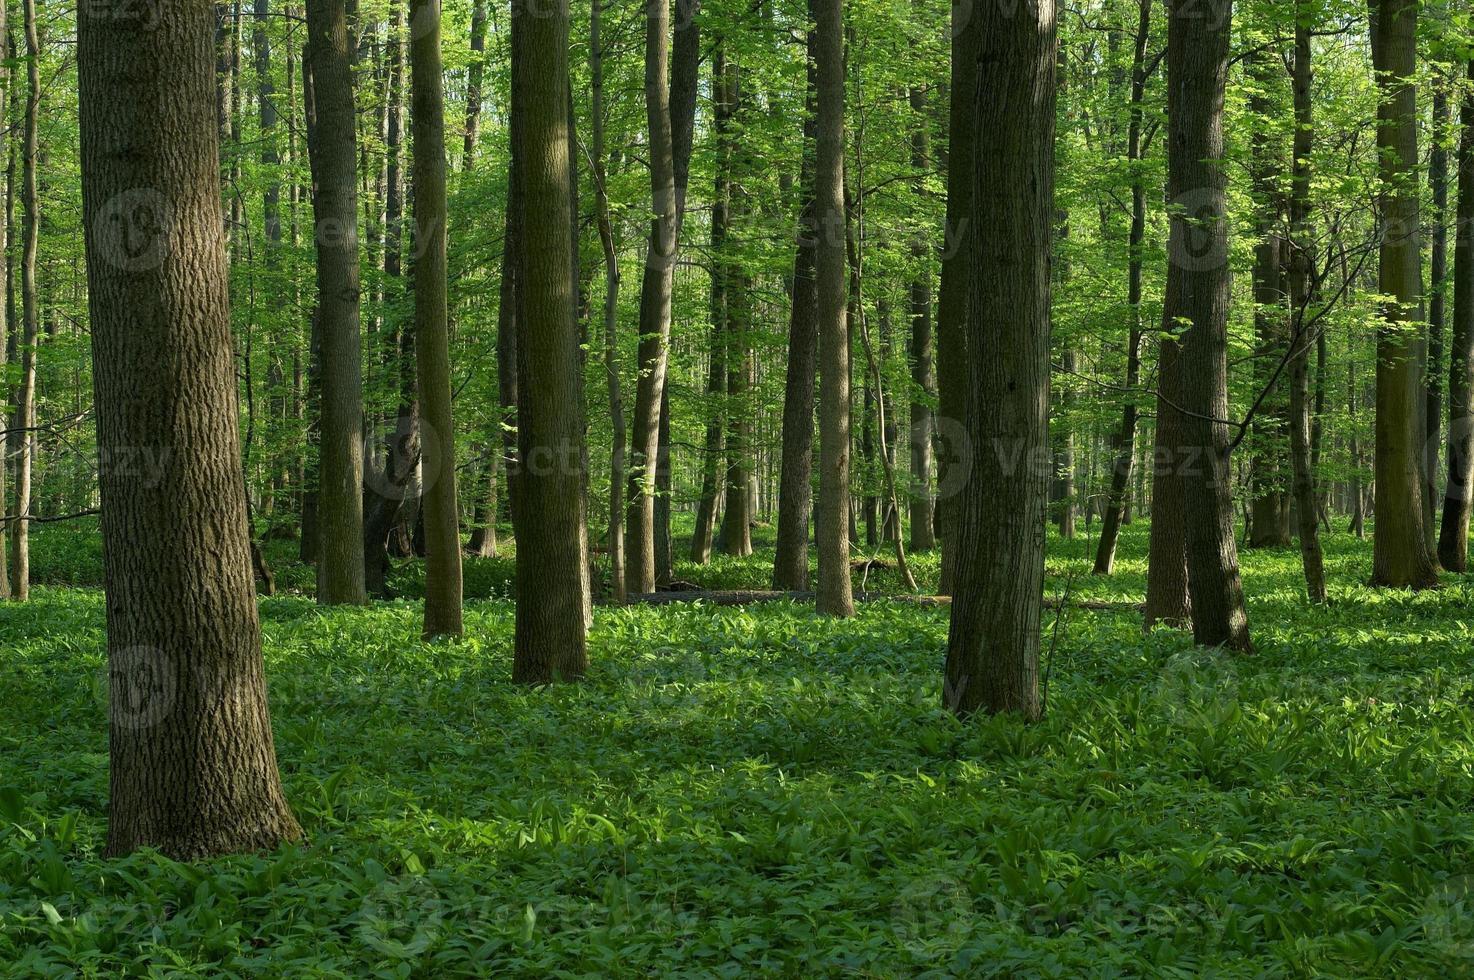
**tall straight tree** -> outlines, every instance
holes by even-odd
[[[0,600],[12,598],[8,540],[11,525],[5,520],[9,498],[7,489],[11,440],[15,437],[13,433],[0,434]],[[0,211],[0,374],[5,373],[10,341],[14,327],[4,298],[10,294],[8,251],[9,223],[6,216],[9,209],[9,186],[5,192],[7,197],[6,208]],[[9,120],[14,97],[9,66],[0,64],[0,119]],[[10,157],[13,152],[7,125],[0,134],[0,159]],[[0,45],[5,45],[9,34],[5,4],[0,3]],[[0,383],[0,405],[8,405],[8,384]],[[0,425],[5,425],[5,413],[0,409]]]
[[[931,254],[926,242],[919,236],[912,248],[912,259],[919,266],[910,286],[911,337],[909,356],[912,379],[909,438],[911,479],[910,498],[910,546],[913,551],[930,551],[936,547],[934,512],[931,484],[934,465],[932,402],[936,395],[935,356],[932,321]],[[919,176],[931,165],[926,92],[918,86],[909,89],[909,103],[915,119],[912,141],[911,165]],[[918,178],[917,193],[922,191]]]
[[[1143,276],[1146,206],[1145,183],[1137,163],[1142,157],[1145,90],[1148,69],[1146,58],[1150,35],[1152,0],[1139,0],[1138,23],[1133,52],[1127,147],[1127,159],[1130,164],[1132,206],[1128,245],[1128,304],[1131,314],[1126,355],[1125,388],[1132,391],[1139,385],[1141,368]],[[1120,529],[1124,522],[1136,451],[1136,434],[1139,411],[1135,398],[1128,398],[1122,409],[1122,421],[1112,443],[1116,452],[1093,570],[1095,575],[1110,575],[1113,571]]]
[[[1293,325],[1289,363],[1290,381],[1290,419],[1292,486],[1300,545],[1309,601],[1320,604],[1327,600],[1322,550],[1319,539],[1319,509],[1312,455],[1312,426],[1309,375],[1309,348],[1315,337],[1310,336],[1308,310],[1312,293],[1312,259],[1309,222],[1313,141],[1312,71],[1311,29],[1304,17],[1297,17],[1293,69],[1293,100],[1295,119],[1291,192],[1289,207],[1291,260],[1289,297]],[[1317,337],[1324,336],[1317,326]]]
[[[1379,292],[1389,298],[1377,334],[1376,406],[1374,477],[1374,508],[1375,522],[1372,581],[1374,585],[1420,589],[1437,585],[1437,573],[1426,546],[1420,470],[1422,449],[1419,420],[1422,409],[1420,350],[1417,322],[1421,300],[1421,257],[1419,229],[1416,75],[1417,65],[1417,0],[1368,0],[1372,26],[1372,52],[1381,98],[1378,110],[1377,144],[1379,152],[1381,231]]]
[[[937,424],[941,450],[938,457],[940,531],[943,540],[939,593],[950,595],[955,578],[958,553],[956,527],[961,501],[961,484],[971,448],[964,443],[963,420],[967,395],[967,316],[970,277],[969,260],[964,244],[974,227],[972,167],[976,104],[973,98],[954,97],[957,91],[972,84],[981,40],[976,5],[966,0],[955,0],[952,11],[951,88],[947,166],[947,196],[941,274],[937,312],[937,341],[939,413]]]
[[[809,588],[809,544],[812,503],[813,438],[818,344],[816,261],[818,243],[814,183],[816,124],[815,108],[816,88],[815,34],[811,28],[806,39],[806,88],[803,153],[799,188],[801,201],[795,249],[783,413],[778,522],[773,581],[774,589],[801,591]],[[810,19],[814,2],[810,0]]]
[[[40,339],[37,281],[37,260],[40,222],[37,171],[39,148],[38,121],[41,95],[40,66],[40,46],[37,21],[36,0],[24,0],[23,9],[27,71],[27,90],[21,151],[22,177],[21,195],[23,209],[21,271],[22,285],[21,377],[17,395],[16,426],[20,430],[19,449],[15,464],[15,522],[13,526],[11,560],[11,596],[23,602],[29,598],[29,525],[33,488],[33,469],[37,442],[36,421],[37,346]]]
[[[362,482],[363,457],[359,263],[357,215],[355,112],[345,0],[307,0],[308,39],[305,56],[312,78],[310,165],[312,173],[317,263],[317,305],[321,382],[319,487],[317,495],[318,563],[318,601],[325,604],[359,604],[365,602]]]
[[[570,245],[573,207],[569,165],[568,0],[514,0],[512,8],[512,140],[517,194],[511,200],[517,237],[516,273],[518,396],[518,458],[513,511],[517,538],[517,602],[513,680],[537,684],[580,679],[588,670],[586,641],[590,602],[584,484],[584,428],[580,403],[582,380],[572,251]]]
[[[658,459],[660,418],[666,380],[679,210],[675,190],[674,155],[670,103],[669,54],[670,0],[646,0],[645,92],[652,194],[651,230],[643,277],[640,304],[639,372],[633,423],[631,463],[636,475],[634,498],[630,501],[626,572],[628,590],[635,593],[650,593],[656,589],[655,514],[656,467]]]
[[[1444,568],[1460,573],[1468,569],[1468,548],[1471,502],[1474,498],[1474,59],[1466,67],[1467,84],[1461,99],[1460,112],[1462,128],[1457,154],[1458,195],[1454,269],[1454,302],[1449,353],[1449,423],[1447,457],[1448,473],[1437,554]]]
[[[1195,0],[1171,0],[1168,45],[1168,200],[1173,202],[1169,240],[1169,260],[1164,307],[1164,328],[1181,331],[1174,409],[1183,441],[1171,457],[1182,487],[1186,558],[1194,637],[1199,644],[1248,651],[1251,647],[1233,528],[1233,505],[1230,490],[1227,372],[1227,332],[1230,297],[1223,120],[1231,30],[1231,4],[1205,5]]]
[[[452,409],[447,290],[447,246],[446,163],[440,0],[410,0],[411,117],[413,144],[413,182],[416,255],[413,266],[418,389],[421,406],[422,492],[421,508],[425,536],[426,594],[423,630],[426,637],[455,636],[462,634],[462,572],[456,477],[455,426]]]
[[[147,845],[179,860],[273,848],[302,834],[281,791],[267,702],[240,458],[213,85],[213,10],[208,3],[166,0],[145,20],[81,12],[77,26],[84,213],[98,444],[103,459],[144,446],[167,452],[168,464],[150,481],[108,466],[101,473],[110,693],[110,789],[107,852],[116,856]]]
[[[854,615],[849,539],[851,422],[850,415],[850,352],[846,310],[847,226],[844,187],[845,94],[843,0],[814,0],[817,84],[817,116],[816,207],[818,216],[817,285],[820,385],[820,495],[816,532],[818,567],[817,611],[828,616],[847,617]]]
[[[971,275],[967,321],[968,379],[965,426],[976,451],[967,462],[967,484],[958,510],[956,580],[943,689],[945,706],[956,713],[1015,713],[1029,720],[1040,718],[1039,651],[1049,476],[1048,417],[1052,240],[1054,233],[1054,152],[1057,25],[1054,0],[1039,0],[1012,11],[994,3],[977,7],[979,43],[975,74],[953,88],[952,98],[973,99],[976,125],[971,174],[977,231],[966,239]]]

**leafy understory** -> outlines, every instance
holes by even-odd
[[[1000,718],[960,724],[939,706],[946,611],[871,602],[854,622],[824,622],[803,607],[599,609],[590,641],[597,672],[582,686],[527,691],[509,684],[512,605],[503,598],[471,602],[464,642],[420,644],[416,602],[324,613],[303,595],[262,601],[278,753],[290,797],[310,836],[295,849],[185,866],[146,852],[113,862],[99,859],[107,792],[103,602],[92,588],[42,588],[32,604],[0,609],[0,690],[7,692],[0,753],[0,962],[11,975],[529,976],[577,975],[1460,976],[1474,969],[1474,703],[1467,582],[1453,578],[1428,595],[1382,594],[1363,588],[1370,548],[1341,535],[1329,540],[1333,607],[1314,611],[1302,603],[1296,553],[1246,553],[1245,570],[1259,654],[1235,659],[1196,649],[1179,633],[1142,634],[1128,612],[1070,611],[1051,659],[1048,720],[1030,729]],[[1146,529],[1129,528],[1119,577],[1104,582],[1085,575],[1089,541],[1051,543],[1049,594],[1122,600],[1140,594]],[[714,569],[712,585],[761,585],[766,555]]]

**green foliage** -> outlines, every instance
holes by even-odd
[[[502,601],[472,603],[464,642],[423,645],[411,603],[324,612],[300,596],[263,601],[265,646],[280,758],[289,795],[310,836],[303,846],[186,866],[146,852],[110,862],[99,859],[107,794],[103,601],[97,592],[46,588],[0,617],[7,719],[0,742],[0,963],[10,975],[531,976],[564,975],[1463,976],[1474,962],[1474,838],[1466,813],[1474,786],[1474,683],[1467,670],[1469,583],[1417,596],[1365,590],[1367,547],[1339,535],[1328,540],[1333,607],[1314,611],[1303,604],[1294,552],[1249,554],[1245,571],[1259,654],[1233,659],[1196,649],[1179,633],[1141,634],[1133,613],[1070,610],[1053,657],[1048,720],[1029,729],[1003,718],[961,724],[941,709],[938,683],[947,624],[944,611],[870,602],[854,622],[823,621],[801,606],[600,609],[591,640],[595,674],[581,686],[532,691],[509,684],[512,606]],[[1049,593],[1110,600],[1140,598],[1146,528],[1128,528],[1117,580],[1082,575],[1089,542],[1052,543]],[[765,557],[717,569],[724,583],[761,586]]]

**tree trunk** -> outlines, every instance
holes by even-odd
[[[310,146],[317,259],[317,327],[321,341],[321,421],[317,525],[318,529],[317,576],[319,601],[325,604],[356,604],[366,602],[364,573],[362,399],[360,357],[355,112],[344,0],[307,0],[308,39],[305,57],[311,69],[313,90],[309,108],[314,114]]]
[[[1136,434],[1139,411],[1135,390],[1140,383],[1140,351],[1142,340],[1142,290],[1146,207],[1145,186],[1136,164],[1142,157],[1143,106],[1147,76],[1146,55],[1149,41],[1152,0],[1140,0],[1138,26],[1134,47],[1127,157],[1131,167],[1132,217],[1128,243],[1128,304],[1131,310],[1126,369],[1127,400],[1122,410],[1122,421],[1114,440],[1116,454],[1093,570],[1095,575],[1110,575],[1113,570],[1120,528],[1129,521],[1130,491],[1136,452]]]
[[[607,549],[610,560],[610,581],[614,602],[624,604],[627,596],[625,576],[624,502],[625,462],[627,438],[618,353],[618,297],[621,278],[613,234],[606,170],[603,44],[601,35],[602,3],[593,3],[590,21],[590,59],[592,79],[592,152],[598,226],[605,266],[605,290],[603,306],[603,345],[611,426],[610,491]]]
[[[1280,52],[1251,51],[1245,59],[1246,71],[1254,85],[1250,100],[1251,117],[1259,123],[1251,136],[1251,175],[1256,211],[1256,238],[1252,270],[1256,351],[1254,378],[1259,389],[1272,385],[1272,373],[1288,342],[1286,296],[1283,286],[1287,252],[1280,224],[1285,211],[1279,186],[1284,163],[1275,148],[1276,136],[1268,126],[1282,107],[1272,94],[1279,90]],[[1291,545],[1289,501],[1284,470],[1289,423],[1285,402],[1276,390],[1277,378],[1258,412],[1253,427],[1251,528],[1248,538],[1249,548],[1282,548]]]
[[[850,472],[850,353],[845,298],[847,225],[844,192],[844,132],[845,96],[843,0],[812,0],[816,23],[817,121],[816,206],[819,219],[817,262],[818,331],[820,346],[820,493],[816,539],[819,561],[816,607],[820,614],[839,617],[855,615],[849,560]]]
[[[474,0],[473,4],[469,43],[472,58],[467,75],[467,85],[462,168],[462,172],[469,172],[474,160],[480,127],[481,104],[483,96],[484,59],[487,28],[487,0]]]
[[[1042,0],[1012,13],[995,4],[974,9],[980,37],[975,75],[954,78],[952,98],[974,100],[977,125],[971,175],[978,232],[967,237],[971,271],[967,333],[968,350],[989,354],[969,358],[966,427],[976,451],[969,460],[966,493],[960,498],[956,577],[943,693],[945,706],[956,713],[1015,713],[1030,721],[1040,718],[1039,651],[1049,476],[1049,346],[1054,194],[1056,27],[1054,0]]]
[[[814,31],[807,34],[805,115],[803,125],[803,148],[799,190],[801,202],[795,250],[784,395],[777,536],[773,580],[774,589],[801,591],[809,588],[809,549],[812,485],[815,390],[818,351],[817,288],[815,270],[818,243],[814,180],[816,72]]]
[[[151,846],[180,861],[272,848],[302,835],[281,791],[267,701],[241,472],[217,140],[211,85],[213,11],[208,5],[170,2],[156,8],[150,20],[80,16],[78,27],[79,95],[89,300],[99,450],[103,459],[141,447],[168,449],[169,461],[156,480],[142,480],[118,467],[101,468],[110,694],[109,856]]]
[[[1168,199],[1183,205],[1173,216],[1169,240],[1169,265],[1164,307],[1164,331],[1183,326],[1176,390],[1182,440],[1174,462],[1180,467],[1188,576],[1194,637],[1199,644],[1248,652],[1251,647],[1237,557],[1230,483],[1227,374],[1227,326],[1230,295],[1223,132],[1223,111],[1231,29],[1230,17],[1204,18],[1194,0],[1173,0],[1168,44],[1169,114]]]
[[[1446,144],[1450,127],[1447,79],[1436,75],[1433,81],[1433,129],[1428,178],[1432,193],[1434,211],[1431,238],[1431,294],[1429,298],[1425,371],[1423,486],[1424,526],[1430,554],[1436,554],[1438,530],[1437,472],[1439,468],[1439,447],[1441,436],[1444,329],[1446,305],[1447,249],[1448,162]]]
[[[1437,573],[1426,548],[1420,475],[1422,456],[1418,420],[1421,415],[1419,342],[1414,327],[1421,296],[1420,248],[1418,242],[1418,187],[1413,176],[1418,165],[1416,91],[1415,87],[1417,0],[1368,0],[1373,22],[1372,47],[1380,94],[1377,135],[1381,175],[1380,210],[1383,225],[1378,292],[1393,299],[1385,308],[1377,339],[1376,430],[1374,493],[1375,534],[1372,583],[1381,586],[1421,589],[1437,584]]]
[[[1322,605],[1327,599],[1323,557],[1318,534],[1319,507],[1311,445],[1312,427],[1309,376],[1309,347],[1313,339],[1306,327],[1312,291],[1312,244],[1309,226],[1313,139],[1311,47],[1311,29],[1302,22],[1297,24],[1293,78],[1295,126],[1290,209],[1290,304],[1294,326],[1291,338],[1291,355],[1288,366],[1291,380],[1290,405],[1291,462],[1298,531],[1308,599]],[[1317,336],[1323,336],[1323,330],[1316,324]]]
[[[1449,421],[1447,459],[1448,473],[1438,547],[1438,558],[1445,569],[1462,573],[1468,570],[1468,545],[1471,503],[1474,492],[1474,385],[1474,88],[1466,88],[1460,100],[1462,130],[1457,155],[1458,195],[1454,271],[1454,303],[1449,358]],[[1474,60],[1466,67],[1467,80],[1474,86]]]
[[[731,557],[748,557],[752,552],[751,525],[753,521],[750,462],[752,431],[749,393],[753,366],[751,342],[752,316],[750,277],[741,258],[740,241],[732,243],[724,229],[722,251],[713,258],[722,265],[725,300],[725,329],[727,365],[725,507],[719,539],[722,552]],[[748,183],[752,174],[747,152],[734,140],[732,128],[741,131],[748,115],[742,67],[724,57],[724,48],[718,47],[712,70],[724,73],[722,110],[727,115],[718,137],[726,143],[718,153],[727,172],[728,221],[745,230],[749,214]]]
[[[966,482],[967,461],[975,447],[969,446],[963,422],[968,394],[967,309],[970,300],[968,238],[974,230],[972,161],[976,107],[971,90],[980,43],[977,12],[972,5],[960,4],[953,7],[948,155],[947,162],[947,197],[937,321],[939,415],[937,421],[939,443],[938,466],[939,485],[938,502],[942,544],[942,557],[939,593],[950,596],[957,571],[957,516]]]
[[[413,265],[419,402],[421,406],[422,487],[421,506],[425,535],[426,594],[423,632],[427,638],[462,634],[462,573],[456,477],[455,426],[452,409],[447,290],[447,226],[444,106],[441,59],[440,0],[410,0],[411,105],[416,256]]]
[[[40,215],[37,182],[38,122],[41,94],[39,66],[40,48],[37,26],[36,0],[24,0],[23,6],[27,59],[27,100],[25,109],[22,150],[22,204],[23,208],[21,269],[22,293],[21,377],[17,395],[17,427],[21,429],[18,454],[15,464],[15,515],[18,519],[13,526],[11,561],[11,597],[19,601],[28,600],[30,585],[29,558],[29,520],[31,516],[33,468],[37,442],[35,427],[37,422],[36,403],[37,348],[39,341],[39,304],[36,281]]]
[[[668,362],[674,265],[676,260],[678,208],[676,199],[670,102],[669,59],[670,0],[646,0],[645,87],[652,196],[651,232],[642,283],[640,313],[639,374],[634,415],[631,463],[636,477],[627,542],[626,578],[629,591],[640,593],[655,591],[657,577],[655,545],[655,499],[660,417]]]
[[[511,198],[517,237],[516,273],[519,458],[514,507],[517,537],[517,602],[513,680],[531,685],[580,679],[588,670],[587,631],[590,613],[584,490],[584,430],[580,401],[582,389],[574,275],[569,233],[572,220],[568,130],[568,0],[538,5],[529,0],[514,0],[512,11],[512,135],[517,194]]]
[[[13,191],[12,173],[7,173],[4,210],[0,210],[0,376],[6,376],[9,348],[14,342],[15,324],[4,299],[10,292],[8,250],[9,228],[8,216],[12,210],[11,196]],[[12,446],[16,440],[16,433],[0,434],[0,600],[12,598],[12,590],[9,565],[9,548],[10,524],[7,520],[9,498],[7,485]],[[0,135],[0,156],[13,161],[14,151],[9,129],[15,95],[9,65],[0,65],[0,118],[6,125]],[[0,425],[6,425],[9,391],[8,383],[0,383]],[[10,30],[4,5],[0,3],[0,46],[7,47]],[[0,53],[9,53],[0,47]]]

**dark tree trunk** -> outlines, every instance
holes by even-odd
[[[935,502],[932,493],[934,462],[933,438],[934,427],[932,406],[936,396],[935,344],[932,322],[932,285],[928,242],[921,236],[912,245],[912,258],[923,268],[910,285],[911,332],[909,356],[912,386],[909,441],[911,482],[910,493],[910,548],[914,552],[935,550],[934,516]],[[926,95],[924,89],[913,87],[909,91],[910,106],[915,116],[915,129],[912,136],[912,168],[921,175],[931,164]],[[917,192],[922,191],[918,180]]]
[[[991,3],[973,9],[980,37],[976,75],[954,78],[953,99],[973,99],[977,126],[971,171],[975,220],[987,233],[967,237],[971,276],[967,322],[967,349],[988,354],[969,358],[966,429],[976,450],[969,463],[966,491],[959,499],[956,580],[943,692],[945,706],[956,713],[1015,713],[1030,721],[1040,717],[1039,652],[1049,474],[1049,350],[1054,191],[1056,27],[1054,0],[1041,0],[1011,13]]]
[[[81,16],[78,26],[79,95],[89,298],[99,450],[103,457],[141,447],[168,449],[168,464],[152,482],[107,466],[101,472],[110,690],[108,855],[151,846],[180,861],[273,848],[302,834],[281,792],[267,701],[241,469],[214,101],[211,96],[213,13],[209,5],[170,2],[156,8],[150,20]]]
[[[426,593],[423,630],[425,637],[458,636],[462,633],[462,573],[456,477],[455,426],[452,408],[447,289],[447,221],[444,107],[441,59],[440,0],[411,0],[411,114],[414,152],[413,171],[415,234],[414,287],[418,390],[422,410],[421,427],[422,467],[421,508],[424,530]]]
[[[801,202],[795,248],[784,398],[777,535],[773,581],[774,589],[803,591],[809,588],[809,548],[812,488],[815,387],[818,354],[816,268],[817,238],[814,178],[816,73],[814,32],[807,32],[807,75],[802,159],[799,190]]]
[[[1413,175],[1418,165],[1416,88],[1417,0],[1368,0],[1372,21],[1372,52],[1382,98],[1378,112],[1377,142],[1382,183],[1380,206],[1383,227],[1378,292],[1393,299],[1382,311],[1386,324],[1378,329],[1374,498],[1375,533],[1372,583],[1381,586],[1421,589],[1437,584],[1437,573],[1427,549],[1423,523],[1421,480],[1422,449],[1419,422],[1422,412],[1419,338],[1404,327],[1416,318],[1421,296],[1420,249],[1418,239],[1418,187]]]
[[[1439,561],[1449,571],[1464,572],[1468,570],[1468,546],[1471,500],[1474,495],[1474,365],[1474,88],[1465,88],[1460,107],[1462,130],[1457,155],[1458,195],[1454,271],[1454,304],[1449,352],[1449,421],[1447,459],[1448,473],[1438,547]],[[1474,86],[1474,60],[1466,67],[1467,80]]]
[[[970,93],[981,42],[977,12],[971,4],[958,4],[953,7],[948,155],[947,160],[947,197],[937,321],[939,415],[937,420],[939,493],[938,502],[942,556],[939,594],[950,595],[957,571],[957,515],[965,489],[967,460],[971,452],[963,422],[968,394],[967,309],[970,302],[968,240],[974,231],[972,154],[975,137],[975,102]]]
[[[1140,383],[1142,330],[1143,254],[1146,209],[1145,186],[1136,164],[1142,157],[1144,102],[1147,75],[1146,56],[1150,35],[1152,0],[1139,0],[1139,17],[1134,49],[1127,157],[1131,164],[1132,218],[1128,242],[1128,302],[1131,312],[1128,340],[1125,385],[1128,391],[1120,427],[1113,440],[1116,452],[1093,570],[1095,575],[1110,575],[1113,570],[1120,528],[1129,522],[1129,494],[1136,454],[1136,435],[1139,412],[1135,390]]]
[[[1432,193],[1434,211],[1431,238],[1431,294],[1429,298],[1426,343],[1424,422],[1424,456],[1422,466],[1423,481],[1424,525],[1430,553],[1436,554],[1438,531],[1437,473],[1440,463],[1438,448],[1441,440],[1444,328],[1446,318],[1448,163],[1446,144],[1450,127],[1447,79],[1435,77],[1433,84],[1433,129],[1428,178]]]
[[[588,671],[587,641],[590,607],[583,472],[585,459],[579,338],[570,232],[573,209],[569,171],[568,0],[534,6],[532,0],[514,0],[512,11],[512,135],[517,194],[511,197],[517,234],[516,271],[519,463],[514,511],[517,536],[517,602],[513,680],[533,684],[578,680]]]
[[[308,37],[306,56],[312,78],[310,158],[313,180],[318,295],[316,328],[320,335],[321,387],[320,455],[316,512],[318,599],[326,604],[365,602],[362,483],[363,469],[362,402],[360,355],[355,116],[344,0],[309,0],[307,5]]]
[[[1230,17],[1204,18],[1194,0],[1172,0],[1167,62],[1169,88],[1168,200],[1195,205],[1190,215],[1179,209],[1173,216],[1169,242],[1169,265],[1164,307],[1164,330],[1184,324],[1175,390],[1182,441],[1173,458],[1181,473],[1187,568],[1194,637],[1199,644],[1247,651],[1251,648],[1234,536],[1229,459],[1227,371],[1227,323],[1230,298],[1225,174],[1223,170],[1223,106],[1229,59]]]

